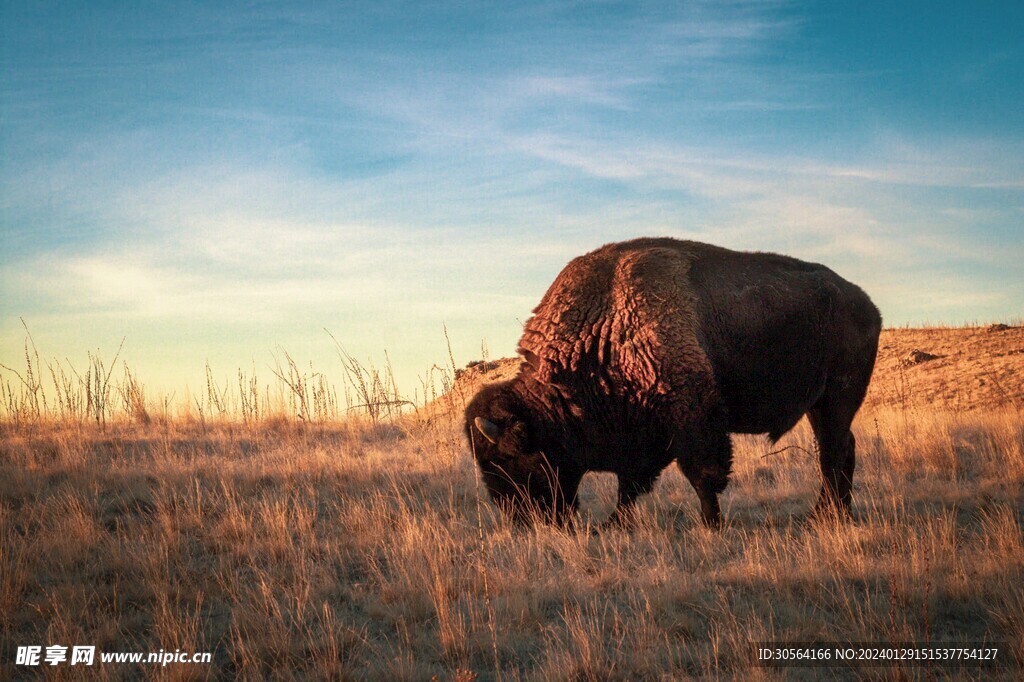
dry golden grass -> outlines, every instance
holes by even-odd
[[[774,455],[760,438],[736,438],[736,472],[723,498],[724,528],[714,533],[700,525],[696,496],[673,467],[642,502],[634,528],[597,533],[511,527],[481,495],[474,465],[459,431],[458,410],[421,411],[393,419],[299,419],[265,411],[250,419],[172,416],[150,404],[148,422],[114,414],[105,427],[91,419],[4,419],[0,429],[0,679],[26,673],[12,663],[17,645],[95,644],[100,651],[212,650],[213,665],[136,666],[109,664],[88,670],[100,678],[455,679],[675,679],[691,677],[755,679],[841,677],[1014,679],[1020,670],[905,668],[768,670],[754,666],[752,642],[768,640],[1007,642],[1003,656],[1024,659],[1024,420],[1016,407],[962,411],[929,409],[909,401],[904,406],[871,406],[854,425],[859,444],[854,520],[846,525],[805,520],[819,488],[812,438],[804,422],[776,447],[799,446]],[[591,474],[582,487],[583,525],[596,526],[612,508],[615,479]],[[65,665],[50,672],[72,678]]]
[[[882,333],[876,367],[867,401],[867,405],[918,405],[930,408],[940,407],[958,411],[1008,406],[1024,409],[1024,326],[987,325],[974,327],[907,329],[887,329]],[[920,362],[908,361],[915,349],[936,357]]]

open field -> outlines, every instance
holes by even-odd
[[[61,401],[59,374],[42,410],[38,360],[28,382],[7,385],[0,446],[0,678],[19,677],[29,669],[13,665],[17,645],[92,644],[100,651],[212,651],[212,664],[112,664],[89,668],[90,678],[174,678],[570,679],[789,678],[1017,678],[1019,670],[933,667],[770,670],[754,667],[752,642],[769,640],[1004,642],[1010,667],[1024,658],[1024,420],[1021,408],[1021,329],[984,332],[966,358],[1001,353],[987,383],[974,385],[955,355],[984,330],[887,330],[871,395],[854,428],[859,443],[853,521],[845,524],[805,520],[819,488],[813,441],[804,422],[773,448],[762,438],[735,438],[736,470],[722,501],[725,524],[717,533],[700,526],[696,497],[675,468],[667,469],[653,493],[643,498],[636,527],[597,533],[510,527],[482,495],[457,417],[467,379],[431,409],[340,418],[333,390],[291,374],[277,406],[241,375],[230,402],[226,386],[176,412],[125,379],[106,388],[110,410],[97,418],[92,389],[67,383]],[[612,510],[615,479],[591,474],[582,487],[583,522],[595,526]],[[347,375],[357,401],[370,397],[378,407],[396,402],[370,373],[354,366]],[[909,364],[898,362],[914,348],[945,357]],[[72,680],[81,669],[63,665],[46,672]],[[939,399],[950,386],[959,387],[956,400]],[[900,334],[925,334],[927,344]]]

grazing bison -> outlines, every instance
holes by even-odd
[[[775,254],[737,252],[701,243],[663,238],[613,243],[571,261],[554,281],[526,325],[518,350],[524,361],[515,379],[483,388],[465,409],[465,429],[492,499],[519,521],[534,511],[555,522],[571,522],[580,478],[588,471],[610,471],[618,476],[618,504],[610,522],[621,522],[638,496],[650,490],[662,470],[674,459],[699,496],[704,523],[714,527],[721,520],[717,496],[726,487],[732,464],[730,433],[767,433],[774,443],[807,413],[818,443],[823,484],[816,509],[849,513],[856,443],[849,427],[864,398],[873,369],[881,323],[880,313],[865,293],[826,267]]]

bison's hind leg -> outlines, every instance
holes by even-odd
[[[678,465],[695,490],[701,505],[702,518],[707,527],[718,528],[721,522],[718,496],[727,487],[732,465],[732,443],[725,428],[707,428],[700,437],[687,439],[686,451],[680,454],[677,459]]]
[[[856,461],[855,452],[856,441],[850,427],[860,403],[849,396],[826,394],[809,411],[807,415],[818,443],[822,482],[819,498],[814,510],[815,514],[837,513],[842,517],[848,517],[851,509],[852,485]]]

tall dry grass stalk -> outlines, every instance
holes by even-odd
[[[172,396],[149,396],[137,373],[125,363],[117,364],[126,340],[122,341],[109,364],[99,351],[87,353],[86,369],[80,372],[70,360],[56,360],[43,364],[27,326],[22,369],[0,363],[0,425],[19,430],[56,425],[81,425],[88,420],[104,428],[110,423],[148,425],[155,419],[166,425],[175,420],[199,424],[203,429],[219,424],[241,424],[256,431],[268,425],[321,426],[349,421],[349,417],[366,417],[375,427],[387,425],[419,405],[400,394],[387,353],[383,369],[356,360],[335,341],[341,365],[332,375],[342,387],[343,405],[330,372],[300,365],[286,350],[279,348],[270,369],[271,381],[262,383],[254,366],[249,374],[238,367],[236,380],[218,375],[208,361],[204,367],[204,385],[178,405]],[[450,370],[429,371],[423,383],[424,397],[443,395],[452,385]]]

